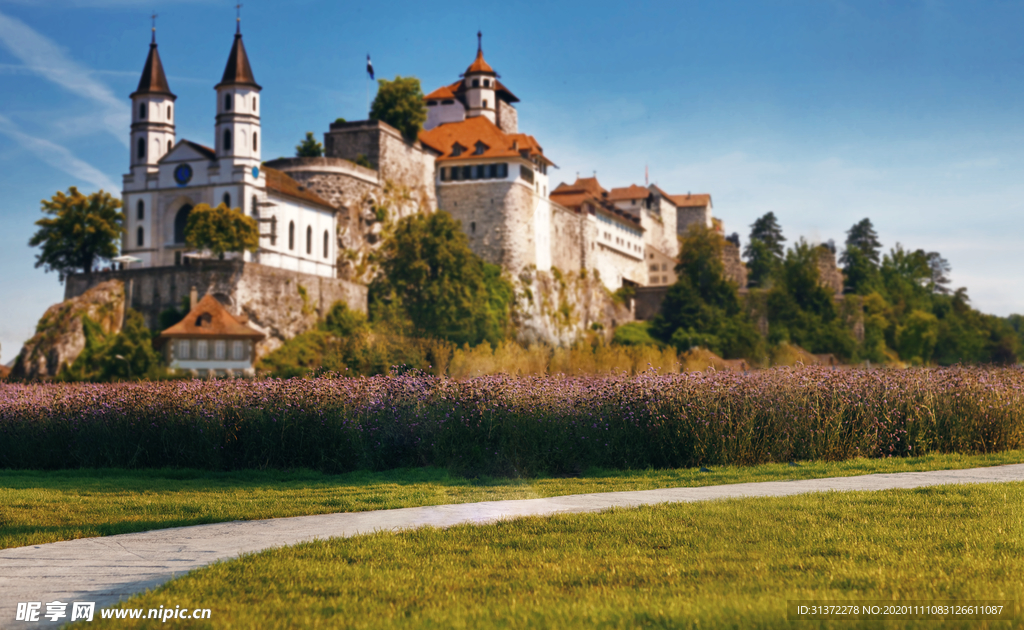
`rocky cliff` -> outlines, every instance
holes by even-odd
[[[16,360],[11,376],[16,379],[36,379],[56,376],[63,367],[72,364],[85,347],[86,342],[82,320],[86,316],[98,324],[105,333],[119,333],[124,319],[125,298],[124,285],[120,280],[109,280],[97,285],[82,294],[50,307],[38,322],[35,335],[25,344]]]
[[[586,274],[564,273],[553,267],[551,272],[540,272],[530,269],[523,271],[515,280],[517,298],[512,317],[518,341],[526,345],[545,344],[561,347],[568,347],[583,339],[587,331],[595,331],[610,340],[614,327],[633,320],[629,305],[616,302],[599,279]]]

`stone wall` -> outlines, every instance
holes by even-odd
[[[634,298],[634,316],[636,320],[651,320],[660,312],[662,303],[671,285],[659,286],[637,287]]]
[[[367,290],[365,286],[334,278],[327,278],[238,261],[213,261],[199,260],[187,265],[172,267],[156,267],[70,275],[65,283],[65,299],[71,299],[104,282],[114,279],[124,282],[127,304],[143,314],[147,326],[154,330],[159,327],[159,313],[170,308],[180,309],[187,304],[191,288],[195,286],[200,296],[213,293],[233,315],[248,315],[250,325],[269,336],[257,346],[257,353],[261,356],[278,347],[286,340],[312,328],[335,302],[342,301],[351,308],[365,313],[367,309]]]
[[[726,278],[736,283],[741,288],[745,288],[747,284],[748,271],[746,266],[741,260],[739,247],[731,242],[725,241],[722,252],[722,259],[724,266],[724,273]]]
[[[711,210],[709,205],[704,207],[681,207],[677,209],[677,234],[685,236],[691,224],[700,224],[711,228]]]
[[[497,118],[496,125],[504,132],[510,134],[518,133],[518,114],[516,108],[500,99],[497,99]]]
[[[451,183],[438,187],[438,206],[461,222],[463,230],[468,236],[471,249],[487,262],[500,265],[514,274],[527,267],[536,264],[535,256],[536,252],[534,229],[535,193],[531,188],[515,181],[489,181],[491,182]]]
[[[818,258],[817,262],[817,266],[819,274],[819,283],[828,288],[835,294],[842,294],[844,285],[844,278],[842,273],[837,266],[835,255],[828,247],[822,245],[817,247]]]
[[[552,267],[556,268],[565,273],[578,273],[583,269],[587,268],[586,264],[588,243],[592,242],[593,238],[587,239],[589,225],[585,215],[581,215],[552,203],[552,222],[551,255]]]

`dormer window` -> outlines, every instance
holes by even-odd
[[[466,149],[466,148],[457,143],[452,146],[451,156],[456,157],[460,156]]]
[[[473,79],[472,83],[472,87],[479,87],[480,84],[479,79]]]
[[[211,325],[212,319],[212,315],[208,313],[203,313],[198,316],[195,323],[196,327],[207,327]]]
[[[479,140],[475,145],[474,155],[482,155],[489,147]]]

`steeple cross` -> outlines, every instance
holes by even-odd
[[[241,2],[235,5],[236,11],[236,32],[240,32],[240,11],[243,5]]]
[[[155,43],[156,23],[156,19],[158,16],[158,14],[154,13],[151,15],[152,25],[152,42]]]

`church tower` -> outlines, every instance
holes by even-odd
[[[154,25],[149,52],[137,89],[130,96],[132,103],[131,146],[131,170],[139,182],[146,182],[146,173],[157,171],[157,162],[173,148],[175,142],[174,103],[176,97],[170,90],[158,51]]]
[[[223,175],[238,169],[246,170],[259,166],[261,153],[260,114],[260,92],[262,88],[255,81],[242,39],[239,19],[237,23],[235,37],[221,82],[215,86],[217,97],[216,134],[215,147]]]
[[[478,31],[478,52],[475,60],[464,74],[464,80],[466,117],[484,116],[494,123],[497,119],[496,113],[497,105],[495,95],[497,74],[493,69],[484,59],[482,51],[482,33]]]

